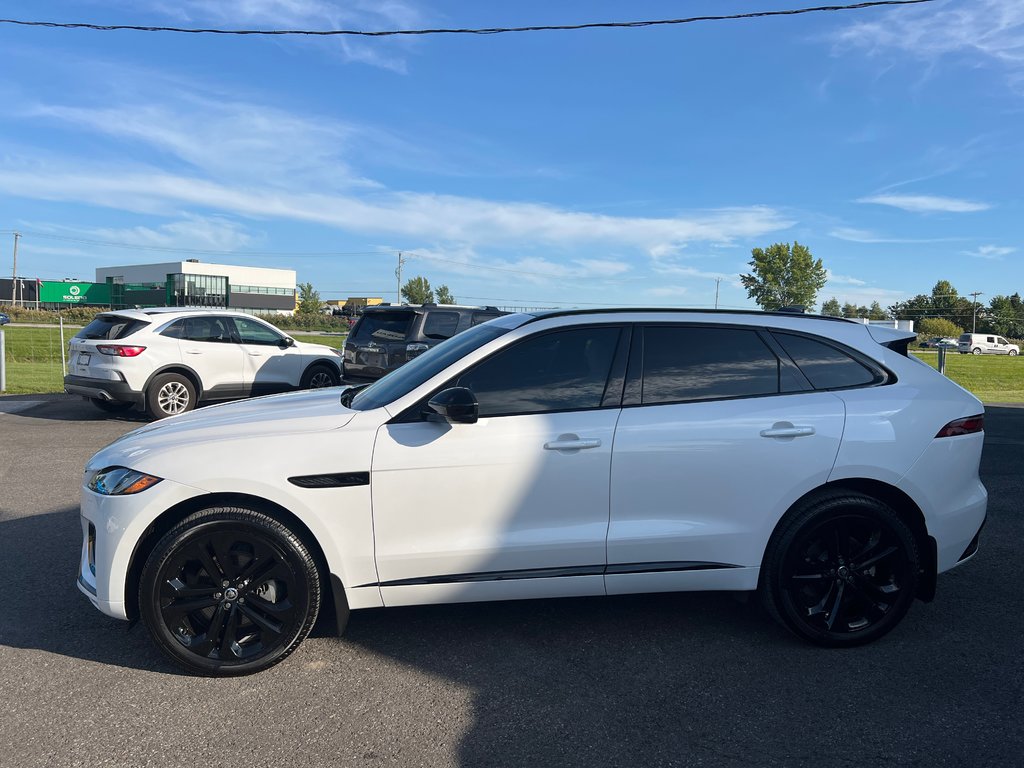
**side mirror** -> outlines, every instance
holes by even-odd
[[[478,402],[474,394],[470,389],[463,387],[453,387],[440,392],[428,401],[428,407],[438,414],[445,422],[452,423],[470,424],[478,422]]]
[[[278,346],[282,349],[286,349],[290,347],[294,346],[295,342],[291,337],[285,337],[280,340]]]

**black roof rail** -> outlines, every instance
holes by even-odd
[[[533,316],[534,320],[538,320],[553,317],[596,314],[653,313],[676,314],[703,314],[733,316],[747,316],[794,317],[794,312],[778,311],[723,309],[647,307],[611,307],[609,308],[598,308],[547,310],[523,313]],[[829,321],[852,322],[847,318],[814,314],[805,314],[800,316],[807,319]]]

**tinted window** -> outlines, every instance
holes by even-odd
[[[777,332],[772,334],[798,366],[815,389],[828,389],[868,385],[876,381],[877,374],[847,354],[828,344],[806,337]]]
[[[243,344],[278,345],[283,337],[272,329],[256,321],[243,318],[233,318],[239,339]]]
[[[471,319],[471,326],[474,326],[483,323],[501,315],[498,313],[474,312]]]
[[[644,357],[642,402],[646,404],[775,394],[779,393],[779,361],[754,330],[679,326],[675,327],[649,327],[644,329]]]
[[[455,385],[470,388],[478,398],[480,417],[597,408],[601,403],[620,331],[616,326],[561,331],[530,338],[500,352],[461,376]]]
[[[1002,337],[998,337],[998,343],[1004,345],[1009,343]]]
[[[423,336],[432,339],[446,339],[454,336],[457,331],[460,317],[459,312],[428,312],[425,316],[423,326]]]
[[[185,320],[183,319],[174,322],[162,331],[161,335],[166,337],[180,339],[185,338]]]
[[[352,340],[358,343],[367,343],[371,341],[405,341],[413,316],[413,312],[399,311],[395,312],[385,311],[365,312],[353,329]]]
[[[183,338],[193,341],[202,342],[229,343],[233,342],[233,331],[230,320],[231,319],[213,316],[186,318],[184,322]]]
[[[99,315],[77,334],[76,338],[104,340],[115,340],[124,338],[148,324],[147,322],[116,315]]]

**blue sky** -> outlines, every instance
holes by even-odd
[[[719,277],[721,306],[752,306],[738,280],[753,247],[797,239],[824,261],[831,279],[819,298],[888,305],[948,279],[963,293],[1004,294],[1024,290],[1024,4],[1016,0],[940,0],[916,6],[643,29],[404,39],[266,38],[0,28],[0,230],[22,230],[18,271],[26,276],[91,278],[97,266],[199,257],[204,261],[291,267],[328,297],[394,294],[397,251],[408,254],[405,273],[448,285],[459,301],[520,306],[615,304],[709,306]],[[444,26],[507,26],[664,18],[812,5],[783,0],[713,0],[610,2],[458,2],[439,0],[99,0],[0,2],[2,18],[186,26],[385,29]],[[0,272],[9,274],[11,237],[0,234]]]

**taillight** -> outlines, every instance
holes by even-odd
[[[111,345],[97,345],[96,349],[100,353],[107,356],[134,357],[139,355],[147,348],[143,346]]]
[[[936,438],[964,435],[981,432],[983,431],[984,415],[982,414],[952,421],[947,424],[937,433]]]

